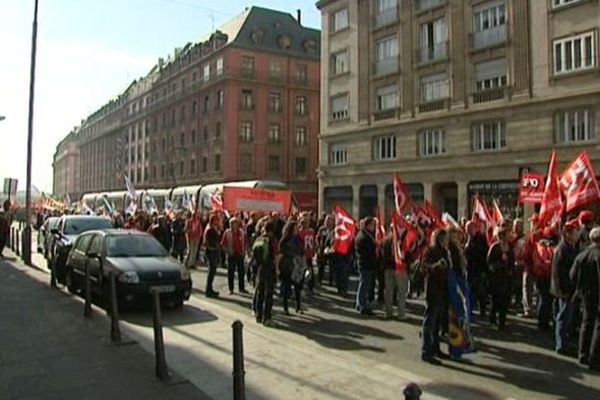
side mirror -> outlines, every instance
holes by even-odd
[[[51,234],[54,234],[55,235],[59,233],[58,229],[57,228],[53,228],[50,230]]]
[[[100,262],[102,258],[101,255],[101,254],[95,252],[91,252],[87,254],[88,258],[98,259]]]

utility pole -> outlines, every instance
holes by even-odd
[[[34,16],[32,30],[32,41],[31,56],[30,79],[29,102],[28,134],[27,151],[26,198],[26,222],[24,232],[22,258],[26,265],[31,265],[31,239],[32,235],[31,228],[31,183],[32,155],[33,127],[34,107],[35,81],[35,71],[37,43],[37,27],[38,5],[38,0],[34,0]]]

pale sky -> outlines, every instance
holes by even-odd
[[[320,14],[314,5],[316,0],[43,0],[39,0],[38,29],[32,183],[42,191],[52,192],[52,159],[57,143],[84,118],[121,92],[135,79],[146,74],[160,57],[167,57],[176,48],[197,40],[232,17],[242,12],[246,6],[256,5],[288,12],[295,15],[295,9],[302,9],[302,24],[320,29]],[[34,0],[0,0],[0,115],[7,118],[0,122],[0,179],[12,177],[19,179],[19,191],[25,187],[29,79],[33,9]]]

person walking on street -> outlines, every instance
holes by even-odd
[[[579,362],[584,365],[588,365],[589,369],[600,372],[600,228],[597,227],[592,229],[589,236],[592,244],[580,253],[576,258],[574,262],[569,275],[574,285],[576,296],[579,296],[582,302],[583,313],[580,331],[579,344]]]
[[[185,233],[185,222],[183,218],[182,212],[178,212],[175,220],[172,225],[173,246],[172,253],[173,257],[177,259],[181,262],[183,262],[186,248]]]
[[[476,222],[472,221],[468,221],[465,226],[468,237],[465,249],[465,254],[467,261],[468,282],[471,289],[472,297],[472,304],[478,303],[479,307],[479,314],[481,318],[485,318],[486,312],[489,282],[489,274],[487,262],[488,246],[486,237],[478,226]]]
[[[331,215],[326,216],[322,225],[318,229],[316,237],[317,266],[318,271],[317,274],[318,275],[317,280],[319,286],[321,286],[325,275],[325,267],[328,263],[329,259],[329,255],[325,252],[328,247],[327,241],[334,224],[334,219]],[[331,266],[329,266],[329,285],[333,287],[333,271]]]
[[[197,260],[198,249],[200,245],[202,237],[202,225],[200,215],[196,209],[186,223],[185,231],[187,239],[188,251],[185,264],[187,268],[195,268]]]
[[[303,244],[299,236],[299,229],[296,221],[291,220],[283,228],[281,241],[279,243],[279,253],[281,257],[279,268],[281,283],[281,292],[283,300],[283,306],[285,314],[289,316],[289,309],[288,307],[289,299],[292,294],[292,288],[293,286],[296,303],[296,313],[302,313],[301,304],[301,298],[302,282],[294,282],[293,277],[294,269],[299,267],[296,265],[304,255],[304,249]]]
[[[556,248],[552,263],[551,288],[551,292],[555,297],[555,351],[560,354],[567,354],[568,346],[568,329],[571,323],[572,311],[572,300],[574,293],[574,289],[569,276],[569,272],[578,253],[577,243],[579,234],[576,222],[571,221],[564,225],[562,232],[562,237],[560,242]]]
[[[549,330],[552,317],[552,307],[553,299],[550,290],[552,271],[552,262],[556,245],[556,232],[554,228],[550,227],[545,227],[542,233],[542,237],[536,244],[533,252],[532,261],[532,272],[535,279],[535,287],[538,295],[537,304],[537,308],[538,330],[545,331]]]
[[[218,215],[212,215],[209,220],[209,224],[205,230],[203,240],[205,248],[206,256],[208,260],[208,270],[205,294],[208,297],[218,297],[220,293],[213,289],[213,283],[215,278],[221,251],[220,240],[221,236],[220,231],[220,223]]]
[[[252,248],[252,257],[257,266],[257,283],[255,295],[254,308],[255,315],[257,323],[261,323],[265,326],[270,326],[272,318],[272,310],[274,286],[276,278],[276,268],[275,263],[277,247],[277,243],[274,234],[274,226],[272,222],[266,222],[265,224],[257,227],[261,229],[260,234],[254,241]]]
[[[394,252],[394,245],[393,234],[390,233],[384,240],[382,244],[382,251],[381,268],[383,268],[385,285],[384,296],[386,319],[393,319],[393,306],[395,301],[397,305],[397,318],[402,321],[407,319],[406,314],[406,300],[408,288],[408,275],[406,269],[401,271],[397,270]]]
[[[448,307],[449,296],[448,291],[448,269],[450,265],[450,255],[448,249],[449,242],[448,233],[441,229],[434,232],[432,236],[432,243],[425,251],[422,258],[422,267],[425,278],[426,296],[426,307],[422,327],[422,340],[421,357],[423,361],[435,364],[440,364],[436,357],[446,358],[439,347],[439,342],[440,326],[442,322],[444,312]]]
[[[521,260],[523,264],[522,291],[522,299],[523,313],[518,315],[521,317],[526,318],[533,318],[533,304],[534,282],[535,281],[533,273],[533,254],[537,244],[541,238],[542,232],[538,223],[538,214],[534,214],[529,218],[530,226],[530,231],[526,239],[522,254]]]
[[[315,251],[315,234],[314,230],[310,227],[310,220],[308,215],[305,216],[300,219],[300,226],[299,235],[304,245],[306,264],[308,268],[308,289],[309,293],[312,293],[314,289],[316,279],[314,275],[313,258]]]
[[[359,271],[360,277],[356,300],[356,309],[363,315],[374,315],[369,305],[369,295],[378,267],[377,246],[375,238],[375,220],[371,217],[364,218],[363,225],[356,236],[355,245],[355,250],[357,265]]]
[[[224,249],[228,260],[228,283],[230,294],[234,294],[234,283],[236,271],[238,276],[238,287],[240,293],[248,293],[245,288],[245,278],[244,257],[246,252],[247,242],[245,234],[243,230],[240,226],[240,221],[234,217],[229,220],[230,228],[225,231],[222,238],[221,243],[222,248]]]
[[[513,273],[514,263],[513,253],[510,244],[510,232],[505,228],[498,227],[496,234],[497,240],[490,248],[487,259],[487,263],[490,271],[490,288],[492,300],[492,306],[490,314],[490,323],[497,326],[498,330],[503,330],[505,327],[507,314],[510,301],[511,291],[511,285]]]

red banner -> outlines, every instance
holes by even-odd
[[[270,213],[275,212],[285,214],[289,213],[291,204],[291,191],[273,191],[260,189],[224,186],[223,191],[223,208],[228,211],[234,212],[241,211],[258,211]]]
[[[519,190],[519,202],[526,204],[541,204],[545,187],[545,176],[541,174],[530,173],[522,174]]]
[[[557,156],[555,151],[553,151],[550,160],[544,194],[542,198],[541,206],[539,214],[539,226],[552,225],[559,223],[563,212],[563,203],[561,191],[559,185],[559,179],[557,170],[558,164]]]
[[[396,212],[401,215],[402,215],[404,209],[411,203],[411,199],[409,194],[398,174],[396,174],[394,178],[393,187],[394,187]]]
[[[334,208],[335,224],[335,239],[334,248],[337,253],[344,255],[348,254],[352,246],[357,229],[356,223],[355,222],[347,211],[339,205]]]
[[[560,177],[560,185],[566,199],[566,211],[570,212],[578,208],[591,202],[597,201],[600,197],[600,192],[596,178],[595,172],[589,158],[588,154],[584,151],[569,165]]]

